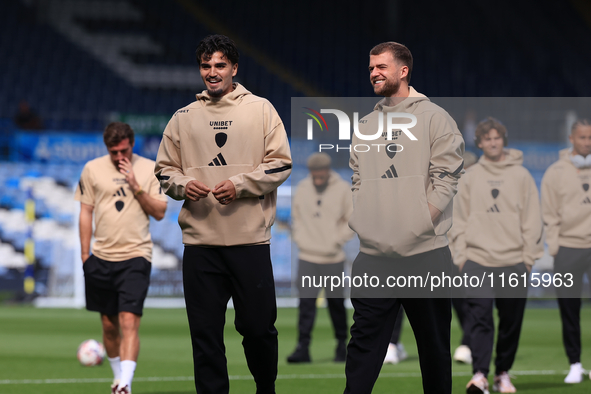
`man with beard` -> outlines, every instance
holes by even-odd
[[[369,75],[375,93],[385,97],[374,107],[374,111],[358,122],[360,134],[372,135],[387,118],[415,119],[416,123],[403,133],[398,130],[377,139],[385,145],[382,151],[374,153],[351,151],[350,165],[353,170],[352,183],[354,209],[350,222],[351,227],[360,237],[360,252],[353,263],[352,277],[377,276],[384,285],[387,276],[426,275],[428,271],[451,274],[452,263],[446,234],[451,226],[452,201],[463,166],[464,142],[454,121],[444,110],[430,102],[428,98],[409,86],[413,62],[411,53],[405,46],[394,42],[385,42],[370,50]],[[379,286],[375,288],[353,288],[351,298],[355,310],[346,363],[346,393],[370,393],[381,370],[398,312],[402,304],[414,331],[419,353],[424,393],[451,393],[451,356],[450,352],[451,292],[447,289],[437,295],[417,293],[415,288],[408,292],[398,287],[387,288]],[[361,139],[355,134],[352,143],[353,147]]]

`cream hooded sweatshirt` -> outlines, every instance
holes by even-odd
[[[585,249],[591,248],[591,168],[576,168],[570,160],[570,149],[565,149],[560,152],[560,159],[548,168],[542,180],[542,202],[543,216],[546,227],[546,241],[549,247],[549,252],[552,256],[556,255],[560,246]]]
[[[452,231],[454,235],[454,264],[461,265],[470,260],[487,267],[501,267],[515,265],[523,262],[531,267],[543,254],[543,230],[538,191],[532,176],[522,165],[524,156],[521,151],[513,149],[505,149],[505,159],[499,162],[492,162],[482,156],[478,163],[469,168],[460,181],[455,203],[456,209]]]
[[[235,89],[230,93],[220,98],[212,99],[206,91],[196,96],[197,100],[174,114],[165,129],[156,160],[155,173],[165,193],[176,200],[185,200],[178,219],[183,233],[183,243],[189,245],[224,246],[269,243],[276,210],[276,189],[290,176],[292,163],[288,141],[282,121],[268,100],[253,95],[240,84],[234,83]],[[237,199],[228,205],[221,205],[211,193],[205,198],[195,202],[186,199],[185,186],[190,180],[198,180],[212,189],[220,182],[228,179],[235,185]]]
[[[434,104],[425,96],[417,92],[411,87],[409,96],[394,106],[386,106],[386,99],[382,100],[375,106],[374,111],[358,122],[359,133],[367,135],[376,134],[382,117],[384,134],[376,140],[370,141],[362,140],[354,133],[350,158],[350,166],[353,170],[352,183],[354,211],[349,223],[351,228],[359,235],[361,252],[371,255],[396,258],[418,254],[448,245],[446,234],[452,224],[452,199],[456,192],[458,180],[463,172],[463,162],[464,142],[455,122],[446,111]],[[392,131],[392,140],[388,140],[386,129],[388,113],[413,114],[418,122],[405,132],[401,129]],[[428,202],[442,212],[436,223],[432,223],[429,212]],[[393,123],[410,123],[411,119],[401,116],[392,119]],[[372,149],[366,152],[364,145],[374,144]]]
[[[299,258],[308,262],[321,264],[341,262],[345,260],[344,245],[354,234],[348,226],[348,221],[352,211],[352,198],[349,186],[335,171],[331,171],[327,186],[322,192],[318,192],[314,185],[311,176],[304,178],[298,185],[292,201],[292,236],[299,249]]]

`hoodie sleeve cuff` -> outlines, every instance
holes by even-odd
[[[432,205],[436,208],[441,212],[443,212],[447,207],[451,201],[451,198],[445,194],[439,193],[436,189],[427,199],[428,203]]]
[[[240,198],[243,197],[242,194],[243,191],[241,187],[239,186],[241,185],[236,178],[236,176],[229,177],[230,183],[231,181],[234,186],[236,195],[236,198]]]

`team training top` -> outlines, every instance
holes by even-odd
[[[226,246],[268,243],[271,237],[271,227],[275,218],[277,189],[288,177],[291,172],[292,162],[287,135],[279,115],[268,100],[254,95],[238,83],[234,83],[234,90],[220,98],[211,98],[206,91],[196,96],[197,100],[174,114],[164,132],[157,156],[155,172],[165,193],[175,200],[185,200],[178,219],[183,233],[183,243],[190,245],[213,246]],[[229,179],[236,189],[236,200],[227,205],[220,204],[211,193],[198,201],[186,200],[185,185],[192,180],[198,180],[213,190],[218,183]]]
[[[354,234],[348,226],[348,221],[353,209],[351,192],[348,183],[344,181],[338,173],[331,171],[326,189],[320,193],[316,190],[311,175],[304,178],[298,185],[292,202],[292,236],[299,249],[299,258],[305,261],[318,264],[337,263],[345,260],[344,245]]]
[[[573,248],[586,249],[591,248],[591,192],[590,188],[591,180],[591,167],[576,168],[570,158],[570,149],[560,150],[560,159],[548,168],[542,180],[542,202],[543,216],[546,227],[546,241],[548,245],[550,255],[555,256],[558,252],[560,246]]]
[[[150,262],[152,257],[152,243],[149,228],[149,217],[144,211],[132,192],[123,175],[119,171],[112,162],[109,154],[90,161],[84,167],[79,184],[76,191],[75,199],[80,202],[94,207],[94,235],[95,241],[92,247],[92,254],[104,260],[117,262],[136,257],[144,257]],[[166,197],[162,192],[159,184],[153,172],[154,166],[154,161],[133,154],[131,161],[136,179],[141,188],[152,197],[160,201],[166,201]]]
[[[470,260],[487,267],[500,267],[516,265],[522,262],[530,266],[543,255],[543,230],[538,192],[534,179],[523,165],[523,155],[521,151],[514,149],[505,149],[505,159],[495,163],[482,156],[476,164],[470,167],[460,181],[455,203],[454,223],[451,231],[454,239],[454,263],[459,266]]]
[[[375,141],[363,141],[354,135],[352,145],[363,144],[381,144],[379,151],[375,150],[351,149],[350,166],[353,170],[352,183],[354,209],[349,225],[359,235],[361,252],[371,255],[396,258],[414,255],[447,246],[448,242],[446,234],[452,224],[453,198],[457,189],[457,183],[463,171],[464,142],[455,122],[447,112],[411,87],[409,96],[394,106],[386,106],[386,100],[381,100],[375,107],[373,112],[359,121],[359,131],[366,135],[377,134],[379,119],[383,116],[383,134]],[[390,112],[414,115],[418,123],[409,130],[415,140],[401,130],[393,130],[391,140],[387,139],[386,129],[387,117]],[[435,225],[431,220],[428,203],[442,212]],[[393,119],[396,124],[409,124],[409,118]]]

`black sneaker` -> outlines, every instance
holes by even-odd
[[[290,363],[309,363],[311,362],[311,358],[310,356],[308,347],[302,346],[303,345],[298,345],[294,352],[289,356],[287,358],[287,362]]]
[[[344,341],[339,341],[336,349],[335,354],[334,362],[345,362],[346,360],[346,342]]]

